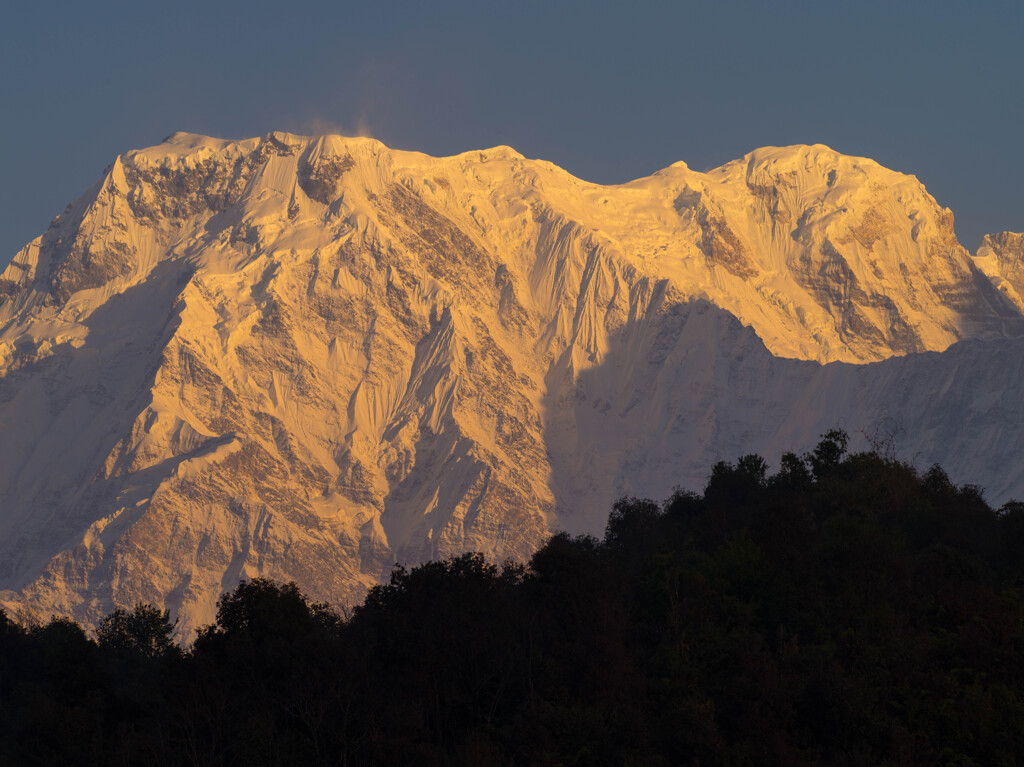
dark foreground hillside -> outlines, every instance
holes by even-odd
[[[758,455],[715,466],[703,496],[680,492],[663,504],[629,498],[615,505],[604,540],[556,536],[524,567],[498,568],[473,555],[395,572],[348,619],[307,601],[294,586],[252,580],[221,599],[217,618],[184,653],[170,643],[168,615],[146,606],[108,616],[94,640],[68,620],[25,629],[0,615],[0,761],[5,764],[688,765],[1016,765],[1024,760],[1024,503],[991,510],[975,487],[954,487],[938,467],[922,473],[876,452],[847,455],[845,434],[830,431],[811,455],[786,455],[779,473],[770,476]]]

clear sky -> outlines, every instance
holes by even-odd
[[[270,131],[368,133],[392,146],[442,155],[507,143],[527,156],[547,159],[590,181],[613,184],[649,174],[680,159],[704,171],[761,146],[819,142],[918,176],[941,203],[954,209],[960,239],[973,251],[986,231],[1024,230],[1024,3],[945,2],[529,2],[284,2],[22,2],[0,10],[0,266],[93,183],[118,153],[155,144],[177,129],[230,138],[260,135]]]

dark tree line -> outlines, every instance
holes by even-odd
[[[170,615],[145,604],[110,614],[91,638],[77,624],[61,618],[26,628],[0,616],[0,764],[201,765],[792,765],[1017,765],[1024,760],[1024,503],[993,510],[974,486],[955,486],[938,466],[924,473],[879,452],[848,454],[846,435],[834,430],[809,455],[786,455],[774,476],[756,454],[716,465],[702,495],[680,491],[663,503],[625,498],[614,505],[603,540],[557,534],[525,566],[494,566],[475,554],[396,571],[347,618],[307,600],[295,585],[253,579],[220,598],[216,623],[201,630],[188,651],[173,645]]]

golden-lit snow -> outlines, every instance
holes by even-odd
[[[963,415],[986,404],[1012,423],[1017,405],[960,392],[971,365],[928,361],[957,341],[1015,338],[1022,329],[1019,277],[1006,245],[990,241],[974,259],[956,242],[952,218],[915,179],[820,145],[762,149],[705,174],[679,164],[620,186],[597,186],[505,146],[443,158],[390,149],[374,139],[275,134],[239,142],[175,133],[161,145],[120,156],[101,180],[16,257],[0,278],[0,581],[6,605],[42,614],[66,612],[87,621],[140,599],[173,608],[184,633],[212,618],[216,597],[246,575],[295,580],[316,599],[352,602],[394,564],[478,549],[494,559],[527,557],[552,529],[599,531],[612,500],[621,493],[666,494],[676,483],[699,481],[713,459],[810,445],[825,428],[896,415],[930,439],[944,426],[931,405],[945,396]],[[960,453],[989,438],[977,430],[963,429]],[[1013,380],[1016,368],[1006,367],[993,380]],[[927,379],[905,391],[920,368]]]

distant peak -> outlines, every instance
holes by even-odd
[[[742,159],[745,163],[758,165],[767,164],[777,164],[782,165],[811,159],[833,164],[845,160],[860,164],[866,163],[877,165],[873,160],[844,154],[824,144],[797,144],[778,147],[774,146],[767,146],[758,148],[746,154]]]
[[[507,145],[498,145],[487,149],[481,150],[481,152],[488,155],[521,158],[524,156],[512,147]]]
[[[212,146],[221,146],[227,141],[200,134],[182,131],[176,131],[163,139],[160,143],[178,146],[194,147],[207,145]]]
[[[303,136],[283,131],[272,131],[266,135],[266,140],[286,146],[293,147],[301,146],[309,141],[308,137]]]
[[[505,160],[516,159],[520,160],[525,159],[523,155],[512,147],[507,145],[498,145],[493,147],[467,151],[452,156],[458,158],[472,159],[477,158],[484,160]]]

